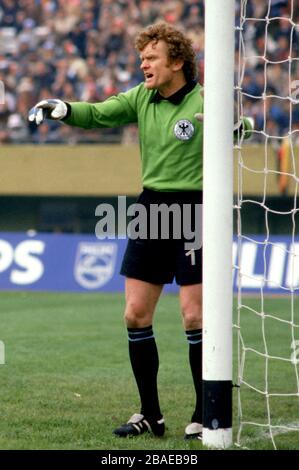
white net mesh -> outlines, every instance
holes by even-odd
[[[235,208],[237,238],[234,245],[235,280],[237,292],[237,311],[236,328],[238,339],[238,423],[237,446],[264,448],[263,441],[276,448],[299,448],[299,307],[298,303],[299,285],[299,227],[298,223],[299,139],[299,2],[295,0],[276,1],[241,0],[238,5],[236,33],[238,38],[236,89],[239,112],[241,116],[251,116],[255,118],[255,129],[249,146],[245,145],[244,136],[240,131],[236,144],[236,152],[238,181]]]

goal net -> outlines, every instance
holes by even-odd
[[[235,88],[239,116],[252,116],[255,120],[255,129],[248,144],[241,129],[235,143],[235,192],[234,213],[235,217],[234,264],[234,283],[237,294],[237,316],[234,325],[238,343],[238,369],[236,374],[238,390],[238,422],[237,445],[250,448],[299,449],[299,233],[299,206],[298,193],[299,171],[299,2],[295,0],[239,0],[237,4],[236,36],[237,50],[236,84]]]

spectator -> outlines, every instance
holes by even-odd
[[[86,99],[92,101],[102,100],[113,94],[134,87],[141,79],[139,58],[131,46],[137,32],[148,24],[163,19],[184,29],[193,42],[198,61],[198,80],[203,84],[204,74],[203,62],[204,56],[204,0],[166,0],[162,2],[155,0],[28,0],[20,2],[16,0],[2,0],[0,8],[0,77],[5,85],[7,104],[6,111],[0,104],[0,127],[2,131],[1,141],[7,140],[13,129],[8,127],[9,114],[19,114],[24,121],[28,107],[42,98],[46,89],[47,96],[70,97],[70,101]],[[298,77],[297,61],[293,62],[290,80],[288,56],[299,57],[299,2],[293,2],[293,13],[290,0],[271,0],[268,23],[262,20],[267,13],[268,3],[252,0],[247,0],[245,15],[253,19],[245,21],[243,32],[246,38],[246,56],[252,57],[246,61],[246,71],[242,85],[244,109],[252,107],[260,130],[264,128],[263,102],[262,93],[287,97],[290,92],[290,82]],[[281,133],[288,127],[290,114],[282,102],[271,108],[272,128]],[[122,132],[98,131],[91,136],[94,142],[114,142],[122,139]],[[28,124],[27,141],[39,140],[35,129]],[[125,142],[137,138],[132,128],[126,131]],[[67,133],[62,135],[60,130],[56,137],[67,143]],[[79,131],[76,140],[87,139]],[[258,133],[252,137],[259,139]]]

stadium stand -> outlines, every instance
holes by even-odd
[[[125,129],[78,131],[50,121],[37,129],[35,125],[27,122],[27,110],[39,100],[51,96],[71,101],[101,101],[114,94],[125,91],[143,80],[139,65],[139,58],[133,47],[133,38],[138,30],[150,23],[163,20],[182,27],[193,41],[198,56],[198,80],[203,84],[204,32],[203,16],[204,12],[203,0],[172,0],[168,1],[144,0],[2,0],[0,7],[0,79],[4,82],[6,94],[5,104],[0,104],[0,143],[57,143],[66,144],[107,142],[134,143],[138,138],[135,126],[129,126]],[[283,96],[288,95],[288,61],[278,64],[291,54],[298,57],[299,51],[299,2],[295,1],[294,27],[289,19],[290,0],[273,0],[269,16],[270,24],[260,21],[248,22],[246,33],[248,46],[253,49],[257,58],[246,65],[246,75],[244,91],[249,95],[245,101],[245,115],[247,105],[255,118],[258,131],[263,129],[264,119],[263,101],[258,98],[264,90],[265,73],[258,56],[266,54],[268,60],[266,93]],[[271,98],[267,104],[268,125],[281,135],[285,132],[289,122],[288,102]],[[263,18],[265,13],[263,3],[256,0],[248,0],[246,17]],[[293,107],[293,125],[299,126],[299,105]],[[299,77],[299,61],[294,61],[293,78]],[[269,50],[264,51],[266,29],[267,29]],[[282,19],[270,20],[278,16]]]

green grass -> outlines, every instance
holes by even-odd
[[[287,425],[298,428],[294,432],[289,432],[281,427],[273,428],[275,446],[280,449],[299,449],[299,385],[298,381],[299,369],[299,364],[290,363],[291,354],[295,350],[290,347],[293,340],[298,338],[298,326],[292,328],[291,298],[275,298],[265,297],[263,306],[260,299],[245,299],[244,306],[241,310],[240,322],[243,341],[246,348],[251,348],[246,353],[243,379],[250,385],[263,392],[267,390],[270,395],[268,402],[264,393],[258,393],[247,386],[242,386],[241,393],[243,421],[252,421],[259,424],[268,424],[268,406],[270,411],[271,426],[283,426]],[[265,427],[246,425],[242,434],[242,442],[244,446],[257,449],[269,448],[269,430]],[[293,323],[299,325],[297,298],[293,302]],[[264,318],[257,314],[264,311]],[[297,394],[297,396],[286,396],[286,394]],[[236,347],[235,349],[235,364],[236,362]],[[266,354],[271,357],[266,360]],[[296,356],[298,361],[298,350]]]
[[[100,449],[193,450],[202,448],[200,442],[187,442],[182,439],[185,425],[189,422],[194,400],[192,380],[187,360],[188,348],[183,330],[176,296],[163,296],[159,304],[155,321],[155,331],[160,357],[159,385],[161,405],[167,424],[167,435],[161,439],[143,435],[136,439],[118,439],[111,434],[112,429],[124,421],[139,408],[136,386],[132,377],[128,359],[126,331],[123,324],[122,315],[124,304],[123,295],[91,294],[0,293],[0,339],[5,343],[6,363],[0,366],[0,449]],[[289,354],[289,333],[283,324],[269,321],[267,328],[268,342],[273,350],[283,355]],[[250,415],[258,422],[265,419],[265,405],[263,399],[244,389],[244,418]],[[284,391],[286,386],[293,389],[295,384],[293,371],[280,362],[272,368],[273,390]],[[246,343],[260,347],[261,336],[255,316],[242,309],[242,329]],[[251,448],[272,449],[272,444],[265,432],[258,428],[245,427],[243,435],[244,445]],[[275,400],[273,407],[278,418],[285,423],[299,421],[297,400]],[[249,368],[245,370],[246,378],[263,387],[264,364],[255,357],[248,356]],[[299,448],[299,432],[275,436],[279,448],[288,449]],[[274,299],[270,308],[284,315],[286,310],[286,299]],[[248,302],[254,308],[258,308],[257,301],[251,298]]]

